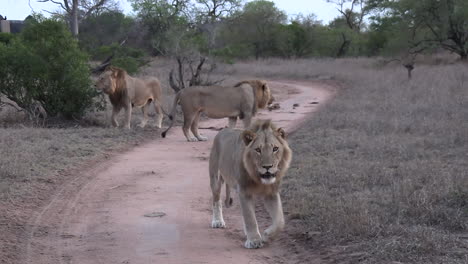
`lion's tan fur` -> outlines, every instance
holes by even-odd
[[[255,101],[254,106],[252,110],[252,115],[256,115],[258,108],[263,109],[268,105],[270,101],[274,97],[272,97],[270,89],[265,89],[265,91],[262,87],[267,84],[266,83],[265,81],[261,80],[246,80],[238,83],[234,85],[234,87],[238,87],[244,84],[249,84],[252,88],[255,95],[254,99]]]
[[[170,117],[172,120],[167,130],[162,133],[163,138],[172,126],[175,118],[177,103],[180,103],[184,117],[184,122],[183,131],[188,141],[207,140],[198,133],[198,122],[201,111],[211,118],[229,118],[229,127],[234,127],[238,118],[242,119],[245,127],[249,126],[252,118],[256,115],[258,108],[265,108],[271,96],[271,92],[266,82],[259,80],[249,80],[240,82],[233,86],[194,86],[183,89],[175,96],[174,101]],[[196,138],[190,137],[190,129]]]
[[[213,194],[213,227],[224,227],[224,221],[222,217],[222,206],[220,202],[221,187],[225,182],[226,188],[237,187],[239,194],[247,238],[245,246],[249,248],[261,247],[263,243],[282,229],[284,225],[284,221],[279,193],[280,183],[288,168],[292,158],[292,152],[288,145],[284,131],[275,127],[270,120],[259,120],[246,130],[242,131],[227,128],[218,133],[214,140],[209,162],[210,182]],[[253,197],[263,197],[267,208],[273,220],[273,224],[260,237],[253,207]],[[270,180],[266,183],[262,175],[262,170],[273,171],[275,175],[274,180]],[[229,207],[231,199],[228,191],[225,203]],[[278,148],[275,153],[275,147]]]
[[[161,103],[162,97],[161,85],[158,79],[154,78],[142,79],[131,77],[125,70],[115,67],[109,67],[101,75],[96,83],[97,89],[101,90],[108,95],[113,107],[112,122],[113,126],[118,126],[116,116],[121,109],[124,108],[126,113],[125,127],[130,128],[131,111],[134,106],[142,108],[144,117],[140,126],[145,127],[148,117],[147,108],[152,101],[155,107],[155,110],[158,114],[157,126],[160,128],[163,116]]]

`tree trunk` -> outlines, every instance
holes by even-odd
[[[70,27],[72,35],[73,35],[76,39],[79,33],[78,22],[78,0],[73,0],[73,4],[70,16]]]
[[[348,50],[351,43],[351,42],[352,41],[347,39],[345,34],[343,33],[342,32],[342,37],[343,41],[337,53],[337,57],[341,57],[345,56]]]
[[[258,43],[254,43],[255,57],[256,60],[258,60],[260,55],[260,48]]]
[[[459,54],[461,58],[462,61],[467,61],[468,59],[468,52],[462,51],[464,52],[462,52]]]

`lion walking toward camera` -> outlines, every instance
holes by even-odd
[[[148,115],[149,105],[153,102],[157,116],[156,127],[161,128],[163,117],[163,111],[161,103],[162,95],[161,86],[159,80],[153,77],[145,80],[132,77],[124,70],[116,67],[108,67],[99,77],[96,83],[96,88],[102,91],[108,95],[113,107],[111,121],[112,119],[112,125],[117,127],[119,125],[116,117],[123,108],[125,111],[125,122],[124,127],[130,129],[130,125],[132,110],[133,107],[142,107],[143,117],[140,127],[145,127],[148,120]]]
[[[176,94],[170,116],[171,122],[169,126],[162,134],[164,138],[173,125],[175,118],[177,104],[180,103],[184,117],[183,132],[188,141],[205,141],[208,139],[198,132],[198,124],[200,115],[203,111],[209,118],[229,118],[229,127],[234,129],[238,116],[243,122],[245,127],[249,126],[253,117],[256,115],[258,108],[265,108],[271,98],[271,92],[266,82],[259,80],[241,81],[232,87],[214,86],[194,86],[183,89]],[[190,129],[195,137],[190,136],[189,128]]]
[[[222,211],[221,190],[224,183],[226,184],[226,195],[225,204],[228,208],[232,203],[230,195],[230,187],[237,188],[244,222],[244,230],[247,237],[244,246],[248,248],[259,248],[284,228],[284,219],[279,189],[281,180],[289,167],[292,157],[292,152],[288,145],[285,132],[282,128],[276,128],[270,120],[258,120],[251,127],[244,131],[227,128],[218,133],[214,140],[209,162],[210,183],[213,197],[213,209],[212,228],[224,228],[225,224]],[[264,204],[273,222],[261,235],[259,231],[255,214],[254,197],[264,198]]]

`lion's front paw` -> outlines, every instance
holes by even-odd
[[[277,236],[279,232],[283,229],[283,225],[277,226],[273,225],[266,229],[263,233],[262,238],[265,243],[268,242]]]
[[[224,220],[212,220],[212,225],[211,223],[212,228],[225,228],[225,224]]]
[[[187,141],[190,142],[197,142],[198,140],[198,139],[194,137],[191,137],[187,138]]]
[[[262,237],[262,241],[265,243],[269,242],[274,236],[275,234],[269,230],[268,229],[264,231]]]
[[[197,138],[199,141],[206,141],[209,139],[207,137],[199,135]]]
[[[245,243],[245,245],[244,243],[245,248],[251,249],[255,249],[263,247],[263,242],[261,238],[252,240],[247,239]]]

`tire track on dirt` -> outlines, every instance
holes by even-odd
[[[86,169],[71,181],[59,189],[48,204],[32,219],[24,256],[23,263],[77,263],[81,264],[108,263],[218,263],[221,258],[224,264],[237,263],[289,263],[281,255],[281,245],[275,241],[260,250],[247,250],[242,247],[244,239],[240,212],[237,197],[234,198],[234,206],[225,210],[226,229],[216,230],[210,228],[211,214],[210,202],[211,192],[209,187],[208,166],[209,150],[217,129],[205,129],[201,132],[210,138],[209,142],[186,142],[180,128],[176,128],[164,139],[159,139],[117,156],[93,168]],[[271,87],[282,108],[270,112],[262,110],[256,118],[272,118],[278,126],[285,127],[287,132],[296,129],[304,119],[317,108],[312,102],[325,102],[333,93],[315,84],[304,84],[292,82],[271,82]],[[227,120],[208,120],[201,122],[200,126],[219,128],[227,125]],[[155,212],[165,212],[163,217],[144,217]],[[261,221],[260,226],[264,229],[269,221]]]

